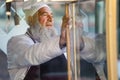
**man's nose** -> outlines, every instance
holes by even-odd
[[[52,15],[48,15],[48,20],[50,21],[54,20],[53,19]]]

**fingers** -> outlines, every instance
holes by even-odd
[[[68,16],[63,16],[62,21],[62,29],[64,29],[68,28],[71,23],[70,17]]]
[[[69,24],[70,22],[70,17],[69,16],[67,17],[68,16],[63,16],[63,23]]]

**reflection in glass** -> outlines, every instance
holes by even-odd
[[[105,22],[104,17],[104,1],[103,1],[99,3],[100,2],[90,1],[85,1],[78,3],[76,7],[76,19],[75,32],[73,27],[72,36],[72,38],[71,39],[73,43],[72,45],[74,46],[75,45],[74,49],[72,50],[76,50],[76,56],[77,70],[80,70],[80,78],[81,80],[83,79],[87,80],[88,79],[96,80],[94,79],[98,76],[95,75],[98,75],[99,79],[102,80],[107,80],[106,73],[104,70],[106,63],[106,48],[105,43],[106,45],[105,33],[104,27],[105,28],[104,20]],[[92,39],[93,39],[93,43],[94,47],[93,48],[94,51],[91,50],[91,52],[85,53],[84,54],[79,50],[80,48],[80,36],[83,36],[88,37]],[[90,68],[93,69],[92,74],[95,76],[91,78],[90,78],[91,76],[87,77],[89,76],[81,75],[85,73],[87,74],[88,73],[87,69],[83,68],[81,68],[86,66],[86,64],[81,62],[81,60],[87,61],[89,63],[93,65],[89,66],[88,67],[94,66],[92,67],[94,68]],[[99,4],[100,4],[100,7],[100,8],[98,9],[96,10],[95,6]],[[97,11],[99,11],[100,10],[102,14],[97,13]],[[98,31],[96,34],[96,27]],[[95,20],[97,21],[99,22],[95,22]],[[102,8],[102,9],[103,10],[99,9]],[[75,54],[74,51],[73,54]],[[92,73],[88,74],[91,75],[91,74]],[[75,40],[74,38],[75,36]],[[80,59],[79,57],[80,55]],[[98,16],[95,16],[96,15]],[[85,66],[82,66],[83,65]],[[85,70],[82,70],[83,69]]]

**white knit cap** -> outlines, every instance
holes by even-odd
[[[46,4],[43,2],[37,2],[31,6],[30,13],[29,12],[30,16],[32,16],[40,9],[44,7],[46,7],[50,9],[50,7]]]

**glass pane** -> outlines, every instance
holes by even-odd
[[[75,26],[75,31],[73,27],[72,29],[74,30],[71,32],[72,36],[72,40],[71,38],[73,45],[72,43],[73,48],[73,52],[71,51],[74,54],[71,56],[75,56],[73,58],[76,58],[76,61],[72,63],[75,65],[76,62],[77,67],[76,65],[77,71],[78,73],[74,74],[80,75],[80,77],[78,77],[78,80],[94,80],[98,79],[103,80],[107,80],[107,72],[106,53],[106,49],[105,28],[105,2],[102,0],[98,1],[92,0],[87,1],[87,0],[85,1],[81,1],[77,3],[76,4],[76,14],[75,12],[76,17]],[[80,51],[80,41],[79,39],[83,36],[85,37],[83,38],[89,39],[94,40],[93,43],[88,41],[88,43],[86,43],[85,46],[87,46],[87,44],[89,44],[91,45],[90,47],[92,47],[91,50],[85,51]],[[92,44],[95,46],[94,48],[91,44]],[[75,66],[73,67],[74,69],[75,67]]]

